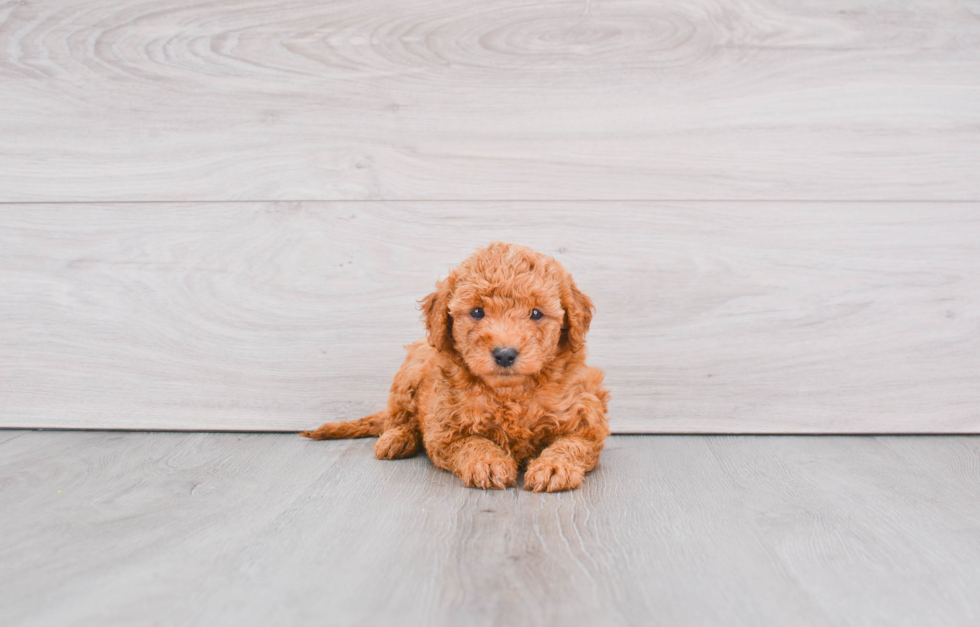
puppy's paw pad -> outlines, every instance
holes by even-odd
[[[375,445],[375,454],[378,459],[386,459],[390,460],[403,458],[413,456],[418,452],[419,446],[419,442],[417,436],[413,433],[397,430],[390,430],[383,433],[379,438]]]
[[[585,473],[578,468],[554,462],[538,460],[530,464],[525,473],[524,488],[536,492],[552,492],[570,490],[577,488],[581,485]]]
[[[505,460],[478,460],[471,463],[460,476],[468,486],[486,489],[503,489],[516,485],[517,473],[517,465],[510,459]]]

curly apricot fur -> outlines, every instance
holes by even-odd
[[[609,430],[606,416],[609,394],[602,386],[603,372],[585,364],[585,337],[592,318],[593,304],[556,260],[521,246],[496,242],[470,256],[420,302],[428,337],[407,346],[408,355],[393,380],[386,409],[356,421],[329,423],[300,435],[316,439],[329,439],[380,436],[374,451],[379,459],[395,459],[415,455],[423,445],[434,464],[452,472],[470,487],[501,489],[516,485],[519,468],[525,467],[524,489],[551,492],[578,488],[585,474],[596,466]],[[518,356],[512,365],[498,365],[492,350],[499,348],[515,348]],[[483,315],[470,315],[478,307]]]

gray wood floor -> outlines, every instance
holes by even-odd
[[[613,436],[598,468],[578,492],[554,495],[470,490],[423,458],[383,463],[371,457],[371,441],[311,442],[289,434],[0,431],[0,625],[382,625],[387,624],[484,625],[976,625],[980,614],[980,440],[972,436]]]

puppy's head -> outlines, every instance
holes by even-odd
[[[578,352],[585,350],[585,338],[592,316],[592,301],[578,290],[571,277],[556,260],[521,246],[496,242],[476,252],[437,284],[437,290],[421,301],[430,343],[438,349],[458,355],[469,370],[492,387],[511,387],[519,384],[527,377],[537,374],[563,351]]]

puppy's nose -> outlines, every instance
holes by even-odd
[[[496,348],[491,352],[497,365],[504,367],[509,367],[513,365],[519,353],[515,348]]]

